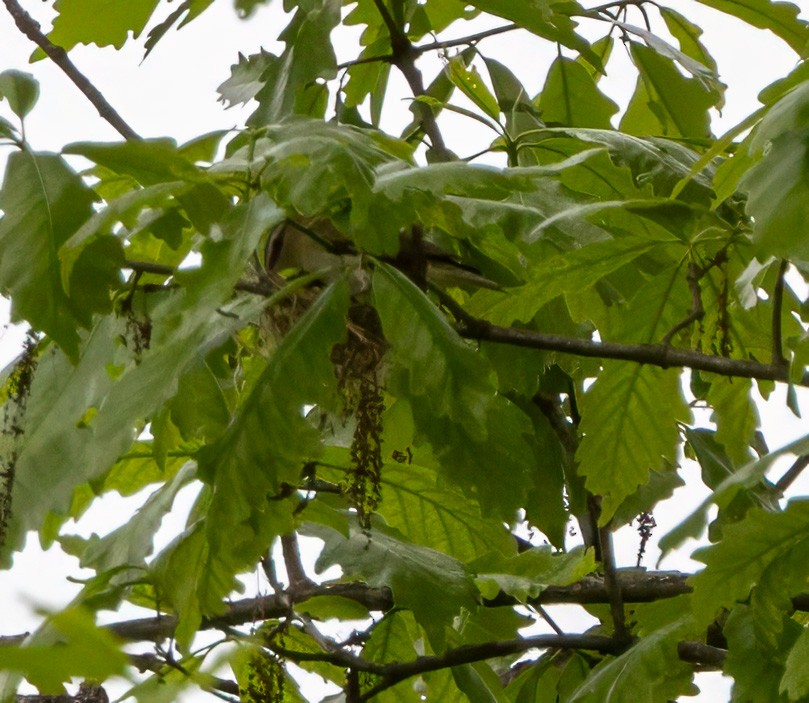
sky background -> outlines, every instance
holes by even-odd
[[[121,49],[77,46],[70,57],[138,133],[145,137],[171,136],[181,143],[209,131],[241,126],[251,107],[224,110],[215,88],[229,76],[229,66],[237,61],[239,52],[248,55],[262,48],[277,52],[283,47],[273,40],[287,23],[279,0],[259,9],[248,21],[239,20],[229,0],[218,0],[202,16],[178,32],[172,30],[143,62],[143,36]],[[775,37],[687,0],[671,0],[671,5],[705,30],[703,40],[718,62],[723,81],[729,86],[723,113],[715,116],[714,131],[720,134],[755,110],[758,90],[794,67],[796,56]],[[47,60],[28,65],[34,47],[17,29],[9,16],[0,10],[0,70],[15,68],[33,73],[42,86],[39,103],[26,121],[26,137],[35,149],[57,151],[72,141],[117,141],[121,137],[97,114],[89,102],[55,65]],[[0,602],[5,603],[0,636],[22,632],[37,625],[36,607],[62,607],[79,588],[65,580],[66,575],[80,575],[76,561],[55,550],[43,553],[33,538],[10,572],[0,572]],[[482,51],[509,64],[530,91],[537,92],[557,49],[523,34],[511,33],[485,40]],[[760,407],[770,448],[776,448],[806,433],[805,423],[786,410],[782,388]],[[658,538],[680,521],[704,496],[698,468],[688,462],[681,473],[689,485],[656,512]],[[114,494],[92,509],[74,530],[86,536],[92,531],[107,532],[122,523],[144,496],[122,499]],[[491,138],[479,124],[455,115],[445,115],[441,122],[449,147],[463,156],[476,151]],[[623,47],[618,43],[602,87],[622,108],[628,101],[635,82]],[[382,128],[394,134],[410,121],[405,84],[394,76],[394,97],[387,102]],[[698,677],[703,694],[688,701],[715,702],[727,699],[728,684],[717,673]],[[639,538],[631,527],[617,535],[617,549],[622,565],[634,564]],[[19,330],[7,325],[0,334],[0,364],[5,364],[17,354],[21,336]],[[699,565],[688,558],[692,545],[664,561],[661,568],[691,570]],[[354,57],[357,31],[350,29],[339,35],[338,59]],[[24,2],[47,31],[52,16],[51,3]],[[442,66],[435,55],[420,62],[428,83]],[[164,526],[157,543],[164,545],[184,516],[178,514]],[[573,609],[556,611],[562,625],[583,622]],[[457,36],[493,26],[482,21],[441,38]],[[152,26],[177,6],[163,3]],[[658,554],[652,543],[645,562],[652,569]],[[15,121],[5,105],[0,103],[0,115]],[[778,477],[789,460],[777,464],[772,475]],[[0,169],[10,150],[0,148]],[[807,494],[809,486],[805,481],[794,489]],[[253,577],[248,580],[252,589],[263,586]],[[7,304],[0,311],[8,319]]]

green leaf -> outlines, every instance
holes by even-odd
[[[316,457],[321,449],[317,431],[302,414],[304,405],[332,401],[336,382],[330,358],[331,347],[344,337],[349,292],[344,281],[339,281],[324,293],[281,342],[223,436],[200,452],[198,460],[200,478],[213,488],[203,518],[194,525],[168,550],[158,558],[157,577],[169,601],[179,612],[181,622],[176,637],[182,647],[188,647],[203,615],[216,613],[223,608],[222,600],[234,586],[233,576],[256,563],[274,536],[290,530],[293,506],[287,501],[272,500],[280,493],[282,483],[296,484],[304,463]]]
[[[692,579],[694,612],[699,622],[708,622],[714,618],[719,608],[732,606],[738,601],[744,601],[756,584],[767,592],[759,595],[772,599],[787,599],[802,588],[809,573],[806,566],[809,562],[809,500],[791,500],[783,512],[775,513],[756,510],[750,511],[744,521],[726,526],[721,543],[698,550],[693,556],[707,566]]]
[[[509,20],[539,36],[577,51],[595,68],[603,73],[604,69],[597,54],[595,54],[587,41],[575,32],[576,23],[570,16],[584,14],[584,10],[577,2],[552,0],[475,0],[469,4],[483,11]]]
[[[598,89],[595,81],[587,69],[577,61],[560,56],[553,63],[547,74],[545,85],[539,98],[538,108],[545,123],[576,127],[585,127],[603,129],[611,129],[611,117],[619,110],[618,106]]]
[[[498,102],[486,86],[477,70],[473,67],[467,67],[464,58],[459,55],[450,61],[447,68],[451,82],[457,87],[478,107],[488,116],[497,121],[500,113]]]
[[[195,469],[193,463],[187,463],[172,479],[156,490],[152,494],[134,516],[125,524],[99,540],[91,541],[81,556],[81,566],[93,568],[98,572],[108,571],[125,565],[129,566],[145,568],[146,564],[145,559],[152,553],[154,536],[161,524],[163,518],[171,508],[177,494],[193,477]]]
[[[717,433],[706,429],[686,429],[686,436],[690,447],[693,451],[700,465],[703,482],[711,489],[715,489],[736,472],[736,468],[717,440]],[[727,524],[739,521],[754,507],[762,507],[766,509],[774,509],[777,505],[776,497],[771,485],[765,480],[749,488],[741,490],[729,501],[723,504],[716,519],[710,526],[709,533],[712,542],[721,539],[723,529]]]
[[[238,57],[238,63],[231,66],[231,76],[220,85],[217,90],[223,103],[228,103],[232,106],[245,103],[254,98],[261,91],[265,83],[262,79],[266,72],[271,69],[277,57],[261,48],[260,53],[246,57],[240,53]]]
[[[526,284],[512,291],[493,291],[481,290],[472,297],[468,309],[471,314],[488,320],[496,324],[509,325],[516,321],[529,322],[543,306],[558,296],[568,292],[579,292],[594,285],[606,276],[647,253],[666,244],[665,241],[643,238],[625,237],[592,244],[573,251],[550,258],[532,267]]]
[[[51,154],[40,154],[24,151],[12,154],[8,161],[0,197],[0,209],[4,213],[0,223],[0,288],[12,297],[12,320],[29,320],[34,327],[48,333],[74,360],[78,352],[79,338],[77,326],[90,327],[93,309],[82,309],[73,303],[63,289],[58,254],[59,248],[91,214],[95,195],[67,165],[61,157]],[[85,290],[101,283],[97,278],[80,282]]]
[[[503,690],[501,681],[487,662],[475,662],[454,667],[451,669],[453,677],[458,687],[467,697],[471,701],[483,703],[507,703],[507,698]]]
[[[550,658],[543,657],[528,666],[506,686],[506,692],[513,703],[557,703],[559,697],[558,684],[563,672],[554,665]]]
[[[458,561],[437,551],[405,542],[375,526],[371,531],[363,531],[353,525],[348,539],[329,528],[309,523],[305,528],[307,533],[320,538],[326,543],[317,563],[317,570],[321,571],[334,564],[339,564],[348,578],[363,578],[371,587],[390,587],[397,605],[412,610],[417,621],[426,631],[434,648],[441,651],[445,638],[444,630],[463,609],[472,611],[476,608],[477,590],[471,577]]]
[[[476,582],[484,598],[493,599],[502,591],[525,603],[531,598],[535,598],[548,586],[566,586],[578,581],[596,569],[596,564],[592,550],[576,548],[567,553],[555,553],[550,548],[536,547],[511,558],[505,558],[501,555],[490,554],[471,565],[478,573]]]
[[[304,108],[306,92],[317,89],[319,79],[332,79],[336,74],[336,58],[331,41],[331,31],[339,24],[341,2],[337,0],[313,0],[305,4],[298,4],[296,14],[278,38],[287,45],[280,57],[263,58],[262,62],[270,63],[258,79],[264,84],[254,96],[260,104],[248,121],[251,126],[258,126],[272,123],[292,114],[301,114],[321,117],[325,110],[310,111]],[[316,52],[311,47],[318,47]]]
[[[693,24],[682,24],[685,18],[675,13],[676,17],[671,17],[669,21],[682,38],[681,42],[696,50],[697,55],[707,60],[710,64],[705,64],[689,54],[677,49],[647,29],[624,23],[618,25],[624,30],[642,38],[648,47],[664,58],[670,59],[680,65],[683,70],[691,74],[709,92],[714,94],[718,107],[722,100],[722,95],[726,86],[720,82],[714,62],[712,69],[708,67],[713,61],[698,41],[701,30]]]
[[[383,663],[393,661],[403,662],[413,660],[417,657],[416,642],[423,638],[423,631],[419,628],[410,610],[390,610],[374,626],[368,639],[363,648],[362,655],[366,660]],[[422,686],[410,679],[377,694],[373,699],[383,703],[417,703],[422,699],[422,695],[417,689]]]
[[[506,132],[513,137],[530,130],[544,127],[538,111],[529,97],[525,88],[510,69],[503,64],[491,58],[483,57],[498,104],[500,110],[506,119]],[[518,164],[509,164],[513,166]]]
[[[470,435],[485,433],[487,407],[495,395],[494,375],[487,367],[484,357],[473,350],[450,326],[428,299],[406,278],[394,268],[381,264],[376,267],[374,275],[374,302],[380,316],[387,341],[391,344],[396,361],[407,369],[406,391],[411,395],[424,397],[436,416],[447,416],[450,420],[463,426]]]
[[[580,474],[586,477],[586,487],[594,494],[604,496],[601,518],[602,524],[607,522],[621,501],[649,480],[649,471],[676,462],[679,439],[677,421],[689,422],[691,413],[682,395],[679,371],[615,362],[605,362],[601,374],[582,400],[582,418],[580,429],[583,436],[577,454]]]
[[[416,658],[415,642],[419,639],[419,630],[411,612],[395,609],[386,613],[373,629],[370,637],[363,648],[363,656],[370,661],[382,662],[391,661],[405,661]]]
[[[382,498],[378,510],[388,524],[400,531],[404,536],[416,544],[430,547],[454,557],[460,561],[467,562],[491,550],[496,550],[505,554],[512,554],[517,546],[513,537],[501,524],[481,516],[479,506],[459,493],[439,484],[433,471],[413,464],[385,464],[382,470]]]
[[[806,57],[809,50],[809,24],[804,20],[799,19],[800,8],[794,3],[769,0],[697,0],[701,3],[724,13],[732,15],[753,26],[763,29],[768,29],[783,40],[797,53],[802,57]]]
[[[11,69],[0,73],[0,100],[6,99],[13,113],[22,119],[32,110],[39,96],[39,84],[31,74]]]
[[[509,522],[517,506],[521,504],[528,469],[536,459],[534,448],[528,441],[533,432],[529,418],[506,399],[496,394],[495,378],[484,357],[464,342],[427,298],[396,269],[378,263],[373,278],[374,300],[395,364],[390,385],[391,391],[410,398],[419,434],[431,444],[444,472],[466,492],[480,500],[483,512]]]
[[[40,528],[48,510],[64,513],[70,504],[73,488],[102,477],[124,451],[132,445],[135,435],[152,412],[175,394],[177,380],[188,366],[227,336],[253,318],[263,306],[264,300],[230,302],[235,284],[263,234],[279,222],[283,214],[263,196],[235,209],[222,224],[219,241],[206,241],[202,248],[203,262],[197,270],[179,272],[175,277],[185,288],[151,310],[152,345],[139,364],[116,340],[127,335],[124,321],[108,316],[101,319],[87,339],[76,367],[54,349],[35,380],[26,413],[26,431],[17,463],[13,500],[16,507],[12,521],[14,538],[6,546],[12,549],[24,530]],[[90,407],[99,410],[89,425],[83,421]],[[124,372],[114,381],[107,369],[120,366]]]
[[[339,596],[323,596],[312,597],[296,607],[298,612],[307,614],[320,621],[326,621],[331,619],[354,620],[362,620],[368,617],[368,608],[353,600]]]
[[[685,16],[668,7],[661,7],[660,12],[670,33],[678,41],[681,52],[709,70],[713,79],[718,82],[718,75],[716,62],[700,39],[703,33],[701,28],[688,20]]]
[[[199,182],[205,180],[205,174],[187,158],[180,153],[174,140],[164,138],[111,143],[77,142],[63,148],[63,153],[80,155],[117,173],[131,176],[145,186],[177,181]]]
[[[809,694],[809,671],[806,666],[806,662],[809,657],[809,629],[804,628],[789,653],[787,659],[783,677],[779,686],[779,692],[786,692],[790,701],[805,699]]]
[[[779,633],[777,646],[773,647],[762,642],[757,635],[752,609],[744,605],[737,605],[731,612],[723,628],[723,632],[728,642],[728,654],[723,669],[733,678],[732,701],[766,701],[776,703],[787,703],[789,699],[781,689],[784,673],[785,661],[802,628],[796,623],[792,621]]]
[[[367,131],[303,119],[289,119],[282,124],[268,127],[264,132],[266,136],[254,146],[244,148],[234,156],[234,160],[249,156],[261,172],[261,185],[279,205],[305,217],[329,217],[334,225],[354,240],[359,248],[370,253],[396,255],[399,243],[398,233],[369,220],[375,167],[394,160],[390,150],[409,151],[408,147],[401,148],[401,143],[376,137]]]
[[[679,695],[692,693],[691,680],[693,673],[690,665],[680,660],[677,653],[677,645],[682,636],[692,628],[689,615],[684,615],[679,619],[646,635],[618,658],[608,658],[597,667],[566,701],[570,703],[635,703],[639,701],[660,701],[677,699]]]
[[[771,255],[787,258],[809,259],[809,247],[806,242],[806,222],[807,174],[809,170],[809,115],[806,108],[809,103],[809,82],[804,82],[788,93],[772,107],[762,120],[750,145],[750,154],[754,159],[763,152],[763,157],[748,170],[739,187],[749,192],[747,210],[754,219],[753,237],[761,258]]]
[[[66,291],[70,292],[70,283],[75,265],[88,245],[113,231],[115,225],[119,222],[129,224],[135,223],[142,210],[146,208],[159,210],[167,206],[172,197],[188,189],[188,185],[180,180],[167,183],[162,183],[130,191],[120,197],[108,202],[105,208],[93,214],[59,249],[59,257],[62,263],[62,284]]]
[[[749,192],[747,208],[754,221],[754,240],[761,257],[775,256],[793,259],[809,260],[809,247],[806,234],[806,200],[809,196],[807,181],[809,174],[809,131],[802,134],[787,133],[773,141],[771,148],[764,158],[749,171],[742,184]]]
[[[68,51],[78,43],[89,44],[93,43],[101,47],[111,45],[119,50],[129,38],[130,31],[134,39],[138,37],[158,4],[158,0],[133,0],[122,3],[111,0],[56,0],[54,6],[58,13],[48,37],[50,41]],[[38,59],[45,56],[39,49],[35,55]]]
[[[737,466],[741,466],[753,459],[750,448],[754,440],[754,435],[760,424],[759,414],[751,397],[752,381],[747,379],[716,377],[711,380],[711,387],[706,399],[713,408],[711,419],[717,426],[716,438],[724,447],[728,455]]]
[[[696,152],[670,140],[656,139],[641,139],[619,131],[576,128],[548,128],[542,132],[545,139],[571,138],[586,144],[596,144],[608,148],[610,156],[616,166],[625,166],[629,168],[638,187],[650,184],[655,195],[668,197],[682,178],[690,173],[691,168],[700,156]],[[681,198],[693,203],[709,203],[713,193],[710,177],[701,172],[683,188]]]
[[[19,142],[19,136],[17,131],[13,125],[9,121],[4,118],[0,117],[0,137],[16,142]]]
[[[620,129],[631,134],[705,139],[710,137],[710,119],[708,111],[718,100],[717,94],[707,88],[696,78],[686,78],[678,71],[672,60],[643,45],[632,43],[630,49],[633,60],[640,73],[635,92],[620,124]]]
[[[688,537],[696,538],[700,536],[706,527],[708,519],[708,510],[715,504],[722,508],[728,505],[742,489],[751,487],[757,484],[777,459],[785,454],[803,455],[809,453],[809,436],[805,436],[745,465],[723,481],[689,516],[660,540],[661,559],[670,551],[682,545]]]
[[[183,0],[183,2],[162,22],[152,28],[149,33],[144,45],[145,50],[144,55],[144,60],[151,52],[157,44],[174,25],[179,21],[178,30],[203,13],[213,2],[213,0]]]
[[[92,612],[80,607],[73,607],[50,616],[48,622],[54,633],[56,642],[49,646],[38,644],[27,646],[0,646],[0,669],[18,671],[44,694],[62,694],[64,689],[62,684],[74,677],[79,677],[102,681],[111,676],[123,674],[128,658],[120,649],[116,640],[109,632],[96,626]]]
[[[209,441],[215,440],[223,433],[231,418],[222,388],[207,363],[199,363],[191,368],[180,380],[177,394],[169,404],[172,419],[184,440],[203,439]]]

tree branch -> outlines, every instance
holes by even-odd
[[[475,44],[481,40],[489,37],[515,30],[521,28],[517,25],[512,23],[508,25],[498,27],[455,39],[443,41],[436,41],[428,44],[418,45],[413,48],[419,55],[434,50],[440,50],[455,47]]]
[[[130,269],[135,272],[146,273],[168,276],[172,276],[176,274],[177,270],[171,266],[150,262],[146,262],[130,260],[124,261],[124,268]],[[261,296],[268,296],[278,291],[278,287],[273,284],[269,281],[252,281],[240,280],[234,286],[235,290],[251,293]]]
[[[678,655],[681,660],[695,665],[698,669],[709,670],[721,669],[723,667],[727,654],[726,650],[708,645],[700,642],[693,642],[687,641],[678,643]]]
[[[397,67],[405,78],[414,96],[418,98],[426,93],[422,75],[414,62],[419,55],[419,51],[410,41],[402,29],[398,26],[385,5],[384,0],[374,0],[375,5],[383,20],[390,36],[392,52],[390,62]],[[416,100],[413,106],[416,115],[421,121],[422,127],[429,138],[431,143],[431,147],[436,159],[440,161],[449,161],[454,159],[453,155],[446,147],[431,107]]]
[[[97,109],[100,116],[104,119],[127,140],[140,140],[141,138],[122,118],[101,93],[79,69],[72,62],[63,48],[55,45],[42,32],[40,24],[25,11],[16,0],[2,0],[21,32],[40,47],[45,53],[70,79]]]
[[[385,612],[395,606],[392,594],[387,589],[373,588],[361,582],[331,584],[324,586],[312,585],[291,593],[275,594],[260,597],[243,599],[230,603],[223,614],[203,619],[200,630],[226,628],[260,620],[284,617],[289,614],[290,598],[297,604],[318,596],[339,596],[359,603],[372,611]],[[686,581],[692,574],[675,571],[647,571],[643,569],[617,569],[615,575],[625,603],[637,603],[652,602],[690,593],[692,589]],[[569,586],[548,586],[535,598],[529,599],[528,604],[535,605],[609,603],[609,598],[603,575],[592,574]],[[173,615],[162,615],[154,617],[122,621],[103,626],[124,641],[158,641],[172,636],[178,619]],[[485,602],[485,606],[496,607],[518,604],[514,597],[502,594]],[[794,610],[809,612],[809,593],[796,595],[791,599]],[[0,646],[21,646],[29,633],[0,637]]]
[[[603,653],[616,653],[621,648],[616,646],[615,639],[599,635],[555,635],[545,634],[506,641],[498,641],[458,647],[436,656],[421,656],[412,661],[382,665],[382,681],[368,690],[360,697],[360,701],[367,701],[382,691],[408,678],[432,671],[527,651],[533,649],[545,649],[549,648],[587,650]]]
[[[724,376],[788,382],[788,369],[782,365],[762,363],[754,360],[728,358],[657,344],[626,344],[596,341],[518,328],[498,326],[465,314],[458,321],[457,329],[460,335],[466,338],[595,358],[622,360],[651,365],[663,368],[682,367],[712,372]],[[798,385],[809,386],[809,376],[804,375]]]
[[[288,579],[289,587],[293,592],[303,587],[315,585],[313,581],[306,575],[301,559],[299,547],[296,533],[292,532],[281,536],[281,542],[284,560]]]

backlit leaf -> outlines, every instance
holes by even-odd
[[[582,421],[580,427],[583,436],[577,455],[581,475],[585,476],[587,489],[608,499],[602,510],[601,521],[606,523],[619,503],[649,479],[649,471],[677,461],[678,421],[688,422],[691,414],[681,392],[679,372],[616,362],[605,362],[601,375],[582,400]]]
[[[131,33],[134,38],[138,37],[158,4],[158,0],[133,0],[122,3],[111,0],[56,0],[54,6],[58,13],[48,38],[55,44],[69,50],[79,43],[86,44],[95,44],[101,47],[111,45],[119,50],[129,38]]]
[[[0,100],[7,100],[12,111],[16,115],[22,119],[32,110],[37,101],[39,94],[39,85],[32,75],[18,70],[7,70],[0,73]]]
[[[24,151],[12,154],[8,161],[0,197],[0,210],[4,211],[0,224],[0,288],[12,297],[12,319],[26,320],[47,333],[74,359],[78,353],[79,337],[77,327],[90,327],[92,310],[79,308],[71,301],[63,288],[57,251],[91,214],[95,195],[68,166],[61,157],[51,154],[40,154]],[[96,280],[82,281],[85,286],[96,285]]]
[[[693,578],[694,594],[693,600],[695,614],[700,622],[710,622],[720,607],[730,607],[737,601],[745,600],[754,586],[764,579],[771,591],[767,596],[773,598],[793,595],[802,588],[809,573],[802,565],[809,562],[809,501],[793,499],[782,513],[773,513],[760,510],[751,511],[743,521],[725,527],[722,542],[697,551],[694,556],[707,566]]]
[[[763,29],[768,29],[782,39],[797,53],[802,57],[806,56],[809,51],[809,24],[804,20],[799,19],[800,8],[795,3],[770,0],[697,0],[701,3],[725,13],[733,15],[753,26]]]
[[[611,129],[611,118],[618,110],[618,106],[601,92],[586,68],[576,61],[562,56],[554,61],[548,73],[538,104],[541,116],[545,123],[576,127],[587,127],[603,129]]]
[[[413,611],[416,620],[429,634],[432,645],[440,650],[445,637],[444,630],[462,609],[473,610],[476,606],[477,591],[471,577],[459,562],[434,550],[410,544],[376,528],[366,532],[352,526],[351,536],[347,539],[327,528],[312,524],[306,527],[307,532],[324,540],[327,544],[318,560],[318,569],[322,570],[333,564],[339,564],[347,576],[355,578],[362,577],[370,586],[389,587],[400,605]]]

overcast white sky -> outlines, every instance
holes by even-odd
[[[223,110],[214,90],[226,77],[239,52],[250,54],[261,48],[279,50],[274,40],[285,24],[279,0],[260,10],[247,23],[237,19],[229,0],[218,0],[203,16],[178,32],[171,32],[142,64],[142,37],[118,52],[111,48],[77,47],[70,56],[137,132],[146,137],[171,136],[182,142],[210,130],[235,127],[250,113],[246,110]],[[797,57],[773,36],[686,0],[671,0],[671,5],[705,29],[704,41],[717,59],[724,82],[729,86],[724,114],[715,121],[715,132],[722,132],[757,108],[756,95],[760,88],[791,70]],[[26,121],[27,136],[34,148],[57,151],[68,142],[83,140],[119,140],[119,135],[97,115],[91,104],[49,60],[28,65],[33,46],[19,33],[8,15],[0,10],[0,70],[15,68],[32,72],[42,84],[40,102]],[[77,574],[76,562],[53,551],[43,555],[34,542],[16,561],[13,571],[0,573],[0,601],[5,605],[1,634],[12,634],[36,626],[37,619],[31,616],[31,605],[61,606],[78,590],[63,577]],[[505,59],[525,84],[538,92],[547,67],[557,53],[553,46],[539,47],[531,38],[509,34],[487,40],[481,47],[486,54]],[[783,393],[778,391],[763,410],[765,434],[774,448],[806,433],[804,424],[784,409]],[[462,155],[477,151],[484,136],[474,121],[455,119],[446,132],[449,146]],[[659,536],[685,516],[703,494],[697,487],[680,493],[668,506],[656,512]],[[634,83],[620,45],[614,53],[619,60],[602,86],[622,106],[628,101]],[[112,498],[92,514],[101,524],[85,522],[81,532],[110,530],[122,520],[135,501]],[[690,701],[716,702],[727,698],[727,686],[718,675],[699,678],[704,694]],[[408,122],[410,115],[402,102],[390,101],[384,126],[393,132]],[[626,566],[633,562],[638,540],[631,528],[618,536],[618,548]],[[0,362],[4,363],[17,353],[18,335],[8,329],[0,340]],[[27,9],[48,27],[51,18],[50,3],[26,2]],[[694,569],[685,551],[664,562],[663,568]],[[698,470],[691,466],[683,471],[691,486],[701,486]],[[440,64],[428,59],[423,64],[427,80],[431,79]],[[347,32],[344,58],[351,58],[354,33]],[[651,548],[646,563],[652,566],[658,554]],[[0,115],[13,119],[6,106],[0,103]],[[0,168],[8,155],[0,149]],[[161,17],[176,6],[161,7]],[[408,95],[402,86],[399,95]]]

